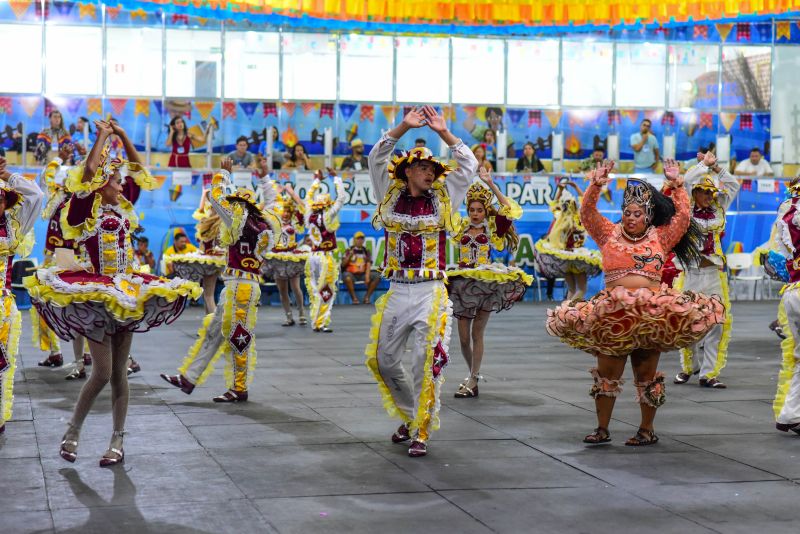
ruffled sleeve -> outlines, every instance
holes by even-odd
[[[513,221],[518,219],[522,216],[523,211],[520,205],[512,199],[508,198],[509,206],[502,205],[495,217],[495,232],[498,237],[503,238],[513,224]]]
[[[593,183],[587,188],[580,207],[580,219],[586,230],[598,246],[603,246],[611,235],[614,229],[615,225],[605,217],[598,212],[597,208],[597,204],[601,190],[601,187]]]
[[[668,224],[656,228],[658,235],[659,241],[665,250],[672,250],[681,239],[686,232],[691,222],[691,210],[689,198],[685,187],[681,187],[673,188],[671,198],[675,206],[676,211]]]

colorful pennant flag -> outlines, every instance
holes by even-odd
[[[322,103],[320,109],[320,117],[324,117],[326,116],[332,119],[334,115],[334,104],[330,103]]]
[[[556,128],[560,121],[562,113],[561,111],[553,110],[548,110],[544,112],[547,118],[551,128]]]
[[[791,22],[781,21],[776,23],[776,40],[784,39],[789,40],[791,39]]]
[[[715,27],[720,36],[722,42],[725,42],[733,28],[733,23],[715,23]]]
[[[146,99],[137,99],[135,102],[134,112],[134,116],[139,116],[143,115],[148,118],[150,114],[150,101]]]
[[[91,3],[87,4],[80,3],[82,4],[78,4],[79,11],[79,15],[81,19],[85,18],[96,19],[96,13],[95,4]]]
[[[525,113],[525,110],[521,109],[515,109],[509,108],[507,111],[510,120],[513,125],[517,125]]]
[[[622,113],[621,114],[632,123],[635,124],[638,120],[640,114],[640,110],[624,110],[620,112]]]
[[[367,120],[370,122],[374,122],[374,115],[375,117],[374,109],[374,105],[361,104],[360,113],[360,122]]]
[[[316,109],[319,107],[319,103],[309,102],[304,102],[302,103],[301,104],[301,108],[304,115],[305,116],[307,116],[311,111]]]
[[[12,101],[11,97],[0,97],[0,113],[10,114],[12,110]]]
[[[263,102],[263,117],[273,116],[277,116],[277,107],[276,103],[270,102]]]
[[[10,0],[9,3],[14,13],[17,20],[20,20],[25,14],[28,10],[32,3],[30,0]],[[91,8],[94,8],[93,4]]]
[[[736,28],[736,41],[751,41],[751,25],[748,23],[737,23]]]
[[[349,121],[354,112],[357,107],[357,104],[350,104],[340,103],[339,106],[340,112],[342,116],[345,121]]]
[[[720,122],[725,130],[725,132],[729,132],[737,116],[737,113],[719,113]]]
[[[32,97],[22,97],[18,99],[23,109],[28,117],[32,117],[34,113],[38,107],[41,101],[41,97]]]
[[[72,99],[67,99],[65,103],[65,107],[70,115],[74,115],[78,113],[80,108],[83,103],[83,98],[70,98]]]
[[[102,101],[98,98],[90,98],[86,100],[87,104],[87,115],[102,115],[103,111]]]
[[[257,102],[239,102],[239,106],[243,111],[248,119],[252,119],[253,116],[258,104]]]
[[[693,37],[696,39],[708,39],[708,26],[702,25],[695,25],[693,29]]]
[[[163,101],[161,100],[153,100],[153,104],[156,109],[158,113],[158,114],[163,116]]]
[[[538,110],[529,110],[528,115],[528,127],[536,126],[537,127],[541,127],[542,123],[542,112]]]
[[[675,117],[673,112],[667,111],[662,115],[661,120],[661,124],[664,125],[668,125],[674,127],[675,125]]]
[[[235,102],[223,102],[222,111],[222,115],[223,119],[228,118],[236,119],[237,115],[237,110]]]
[[[742,113],[739,117],[739,126],[741,130],[753,130],[753,115],[750,113]]]
[[[144,21],[146,21],[147,17],[147,13],[142,9],[140,8],[130,12],[130,17],[132,21],[138,18]]]
[[[766,131],[770,131],[771,119],[771,115],[768,113],[762,113],[756,115],[762,130]]]
[[[394,122],[398,111],[399,111],[399,106],[393,105],[385,105],[380,107],[382,112],[390,124]]]
[[[699,118],[699,122],[698,126],[700,130],[705,128],[712,129],[713,127],[713,115],[710,113],[701,113]]]
[[[194,106],[200,114],[201,118],[204,120],[208,119],[215,106],[215,102],[211,101],[202,101],[198,102],[194,102]],[[235,117],[235,103],[234,105],[234,119]],[[230,104],[229,102],[225,104]]]
[[[114,115],[117,116],[121,115],[124,111],[126,105],[129,99],[117,98],[110,98],[109,101]]]
[[[621,116],[619,110],[609,110],[607,119],[608,121],[608,125],[620,124],[621,122]]]
[[[286,102],[281,104],[281,108],[284,110],[285,114],[287,117],[291,117],[294,115],[296,108],[296,103],[292,102]],[[307,113],[304,109],[304,113],[307,115],[308,111]]]
[[[116,20],[121,10],[120,8],[115,8],[108,6],[106,6],[106,13],[110,20]]]

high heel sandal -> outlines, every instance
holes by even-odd
[[[287,313],[286,316],[286,320],[287,321],[283,322],[281,326],[286,327],[294,326],[295,322],[291,313]]]
[[[122,447],[122,441],[125,433],[124,429],[123,431],[113,431],[111,443],[110,445],[114,444],[115,439],[119,438],[119,447],[115,447],[111,446],[107,450],[103,457],[101,457],[99,464],[100,467],[110,467],[124,462],[124,451]],[[118,456],[118,458],[107,456],[110,454],[114,454]]]
[[[79,430],[72,423],[68,423],[68,428],[63,437],[60,446],[60,455],[64,460],[73,463],[77,460],[77,450],[78,444],[77,435],[79,435]],[[67,439],[68,434],[72,431],[76,434],[76,439]],[[74,449],[71,451],[67,449],[68,446]]]
[[[85,369],[80,369],[76,367],[76,368],[72,370],[69,374],[65,376],[65,379],[68,380],[85,379],[87,375]]]
[[[465,379],[464,383],[459,385],[459,389],[454,395],[455,398],[473,398],[478,397],[479,393],[478,386],[479,379],[483,378],[479,375],[473,375]],[[467,386],[467,385],[471,379],[475,379],[475,385],[471,388]]]
[[[306,317],[301,315],[299,318],[299,325],[304,326],[305,326],[309,323],[308,322]]]

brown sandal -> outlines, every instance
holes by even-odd
[[[608,429],[601,427],[597,427],[592,433],[586,436],[583,440],[584,443],[591,444],[599,444],[611,442],[611,438]]]
[[[653,430],[649,430],[641,428],[639,428],[634,436],[628,439],[625,443],[626,446],[645,446],[652,445],[658,442],[659,440],[658,436],[654,432]]]

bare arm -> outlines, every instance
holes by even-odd
[[[99,165],[102,152],[106,141],[113,131],[109,123],[104,121],[95,121],[95,125],[97,130],[97,136],[95,142],[86,158],[82,180],[83,182],[87,182],[91,181],[95,174]]]
[[[118,135],[122,142],[129,161],[141,165],[143,164],[140,156],[134,145],[125,131],[118,123],[111,123],[111,127],[114,133]]]

